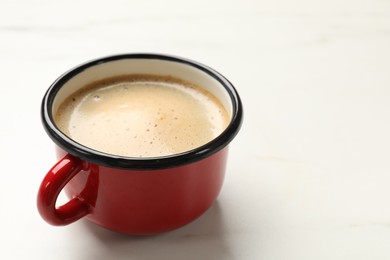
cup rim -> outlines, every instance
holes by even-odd
[[[71,69],[63,74],[54,81],[46,92],[43,98],[41,108],[41,117],[44,128],[51,139],[61,148],[65,151],[83,160],[100,165],[113,168],[143,170],[148,170],[170,168],[192,163],[201,160],[214,154],[228,145],[237,134],[242,124],[243,112],[241,100],[235,88],[225,77],[215,70],[201,63],[185,58],[169,55],[150,53],[134,53],[132,54],[121,54],[108,56],[92,60],[79,65]],[[122,59],[146,59],[171,61],[191,66],[206,73],[215,79],[224,87],[230,98],[232,105],[232,113],[230,122],[226,129],[217,137],[205,144],[194,149],[180,153],[166,156],[156,157],[129,157],[105,153],[85,146],[73,140],[59,130],[54,122],[52,112],[52,106],[56,95],[63,85],[72,78],[86,69],[99,64],[114,61]]]

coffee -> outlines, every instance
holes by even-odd
[[[219,135],[225,129],[229,122],[229,116],[220,101],[209,92],[199,86],[173,77],[148,75],[125,75],[94,82],[85,86],[67,98],[55,112],[54,119],[59,129],[73,140],[98,151],[116,155],[131,157],[155,157],[175,154],[194,149],[207,143]]]

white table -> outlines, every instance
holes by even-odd
[[[0,259],[202,259],[329,260],[390,259],[390,2],[383,0],[332,0],[314,1],[304,0],[202,1],[97,1],[1,0],[0,5],[0,69],[1,73],[0,130],[1,159],[0,196]],[[223,190],[213,207],[196,221],[176,231],[148,237],[127,236],[106,231],[83,220],[65,227],[53,227],[43,222],[36,209],[36,193],[42,178],[55,161],[52,142],[45,133],[40,123],[40,102],[45,91],[55,78],[75,65],[97,57],[126,52],[150,52],[172,54],[194,59],[215,68],[231,80],[241,95],[245,108],[245,121],[241,132],[231,145],[230,161]]]

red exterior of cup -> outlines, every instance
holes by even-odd
[[[177,167],[158,170],[127,170],[107,167],[95,164],[91,164],[72,178],[65,187],[65,191],[69,198],[79,197],[83,201],[90,206],[90,211],[86,218],[94,223],[111,230],[131,234],[152,234],[175,229],[192,221],[201,215],[210,207],[217,197],[221,189],[224,177],[228,149],[226,147],[211,156],[193,163]],[[57,155],[60,160],[67,153],[57,147]]]

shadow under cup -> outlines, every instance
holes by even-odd
[[[47,133],[56,144],[57,162],[46,175],[38,191],[37,205],[40,215],[49,223],[55,225],[66,225],[84,217],[97,224],[113,231],[131,234],[153,234],[174,229],[193,221],[208,209],[216,199],[222,186],[227,161],[228,145],[238,132],[242,122],[242,107],[240,99],[232,84],[218,72],[202,64],[178,57],[153,54],[125,54],[98,59],[81,65],[64,74],[53,83],[45,94],[42,104],[42,122]],[[142,158],[126,157],[108,154],[94,150],[74,141],[59,130],[53,120],[53,115],[62,102],[81,87],[98,80],[129,74],[149,74],[176,77],[203,87],[220,100],[230,116],[230,122],[224,132],[208,143],[195,149],[178,154],[160,157]],[[56,206],[57,197],[63,188],[69,198],[68,202],[61,206]]]

